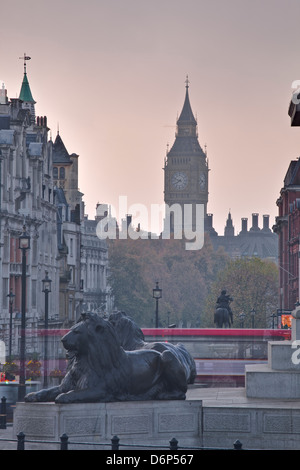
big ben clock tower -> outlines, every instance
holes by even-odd
[[[182,214],[184,214],[184,205],[189,204],[193,209],[193,215],[192,226],[195,227],[195,210],[196,204],[202,204],[204,208],[204,219],[206,218],[208,197],[208,167],[207,158],[198,141],[197,122],[192,111],[189,98],[189,81],[187,77],[186,82],[186,91],[184,104],[180,115],[177,121],[177,129],[174,144],[168,152],[165,160],[164,171],[164,200],[166,205],[170,207],[176,204],[180,205],[182,210]],[[172,218],[171,220],[171,230],[172,228]]]

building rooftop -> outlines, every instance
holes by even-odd
[[[56,137],[55,141],[53,145],[53,164],[57,163],[66,164],[72,164],[72,161],[68,152],[59,134],[59,132]]]
[[[188,90],[189,88],[189,81],[187,77],[186,84],[186,92],[184,104],[180,115],[177,121],[177,125],[184,124],[188,124],[186,123],[192,124],[196,126],[197,122],[193,114],[192,109],[190,103]]]
[[[269,216],[265,215],[263,227],[259,229],[258,222],[258,214],[252,214],[252,226],[248,231],[246,218],[242,219],[242,229],[236,236],[234,233],[231,216],[230,219],[232,229],[229,233],[226,229],[224,235],[219,236],[212,226],[212,220],[209,220],[207,231],[209,233],[212,244],[215,249],[222,247],[232,258],[249,257],[255,256],[264,259],[270,259],[276,262],[278,261],[278,236],[269,227]],[[211,214],[207,216],[210,218]]]
[[[19,99],[25,102],[35,103],[35,102],[32,95],[29,83],[27,76],[27,73],[24,73],[23,81],[22,84],[20,92]]]

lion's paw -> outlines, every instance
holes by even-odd
[[[71,401],[70,397],[67,393],[63,393],[59,395],[58,395],[55,400],[55,403],[59,403],[62,404],[67,403],[71,403]]]
[[[28,394],[27,394],[24,399],[26,403],[27,402],[37,402],[38,400],[37,394],[36,392],[32,392]]]

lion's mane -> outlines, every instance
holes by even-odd
[[[118,311],[110,314],[108,320],[113,326],[119,341],[122,347],[127,351],[132,351],[141,348],[145,346],[145,339],[144,335],[142,331],[129,315],[122,311]]]

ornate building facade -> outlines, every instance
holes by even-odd
[[[44,337],[39,333],[45,329],[45,296],[42,285],[42,281],[47,273],[51,281],[51,292],[48,296],[48,308],[49,328],[68,328],[77,321],[83,308],[99,309],[105,302],[105,310],[111,308],[108,298],[109,289],[107,285],[107,247],[105,241],[99,240],[96,234],[95,221],[89,221],[84,214],[83,196],[78,187],[78,154],[69,154],[59,134],[53,143],[48,136],[47,117],[36,117],[35,110],[36,103],[30,88],[24,56],[24,73],[19,98],[9,99],[4,84],[0,90],[0,303],[0,340],[5,342],[7,355],[11,337],[12,356],[18,356],[20,350],[22,261],[19,246],[19,237],[25,228],[32,244],[26,254],[26,358],[35,353],[42,359],[44,351]],[[50,335],[48,340],[49,370],[54,367],[59,357],[64,357],[64,350],[61,345],[60,336]],[[10,318],[12,318],[12,330],[10,326]]]
[[[300,234],[300,157],[296,160],[291,160],[284,179],[283,186],[280,191],[280,195],[276,202],[278,207],[278,214],[274,228],[274,231],[278,234],[279,246],[279,273],[280,277],[279,282],[279,308],[281,312],[287,313],[292,311],[299,302],[300,298],[299,274],[300,252],[300,242],[299,238]],[[300,95],[298,89],[294,93],[289,106],[288,113],[291,120],[291,127],[300,127]]]
[[[6,90],[3,84],[0,99],[0,261],[0,299],[1,303],[0,316],[1,337],[8,345],[10,308],[8,294],[13,293],[13,315],[12,352],[19,352],[21,297],[21,276],[22,272],[21,253],[18,242],[24,226],[30,238],[31,246],[27,252],[26,287],[26,326],[31,331],[35,331],[44,325],[45,306],[44,295],[42,291],[42,280],[47,272],[52,281],[52,294],[49,298],[49,312],[58,312],[58,279],[56,209],[52,173],[52,144],[48,139],[47,118],[35,118],[35,104],[30,89],[25,64],[24,75],[19,98],[8,100]],[[38,337],[31,334],[27,346],[27,353],[32,353],[38,349]]]
[[[98,313],[111,312],[113,308],[113,302],[111,294],[111,290],[108,281],[109,273],[108,256],[108,252],[106,240],[98,238],[97,233],[97,225],[100,218],[97,214],[93,220],[89,219],[85,216],[82,226],[82,236],[81,255],[82,269],[81,273],[84,308],[89,311]],[[96,206],[96,213],[99,205]]]
[[[68,327],[73,324],[80,316],[83,299],[83,292],[81,282],[81,247],[82,241],[81,226],[84,217],[82,195],[78,188],[78,160],[79,156],[76,154],[69,154],[58,132],[53,147],[53,178],[56,195],[58,236],[59,284],[59,317],[62,322],[64,327]]]
[[[59,282],[60,300],[59,304],[60,310],[59,316],[65,327],[72,325],[79,318],[81,311],[103,312],[111,311],[112,307],[110,300],[110,291],[107,280],[108,276],[108,253],[106,241],[97,237],[96,229],[98,221],[96,216],[93,220],[84,215],[84,207],[83,196],[78,187],[79,169],[78,164],[79,156],[75,154],[69,154],[58,132],[53,147],[53,174],[58,212],[58,244],[60,275]]]
[[[279,283],[280,291],[279,296],[280,300],[279,305],[279,309],[290,311],[294,309],[295,305],[299,300],[299,252],[300,246],[299,242],[300,226],[300,159],[291,162],[284,179],[284,185],[280,192],[280,196],[277,201],[278,210],[279,214],[276,219],[276,223],[274,229],[278,235],[279,239],[279,269],[280,279]]]

